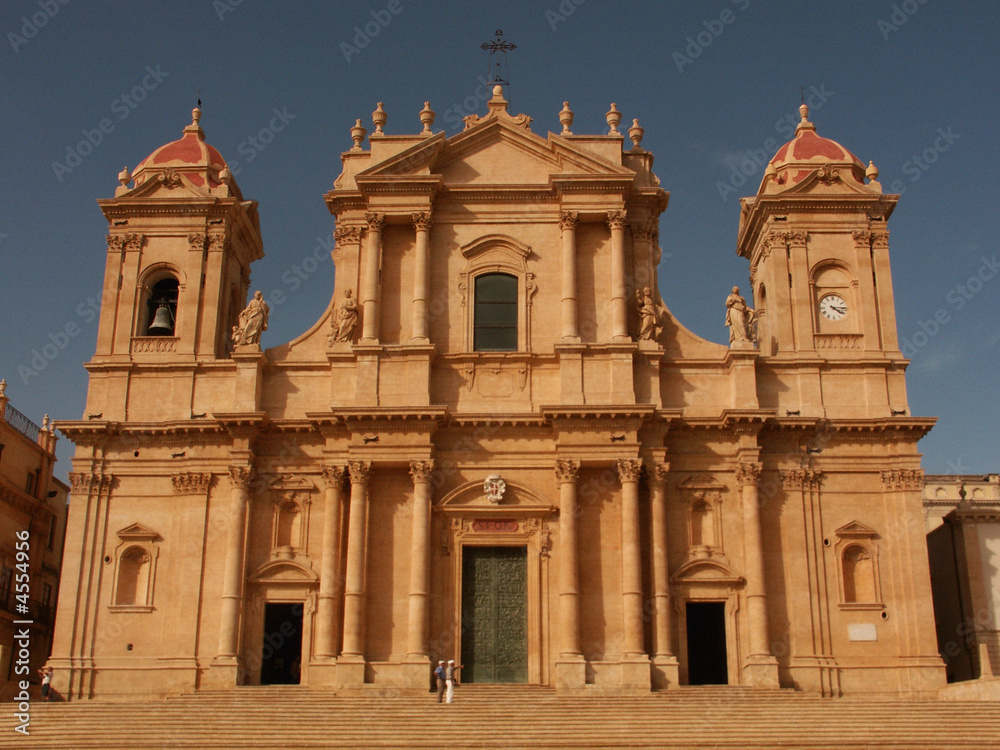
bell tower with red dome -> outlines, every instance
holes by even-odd
[[[773,393],[761,402],[806,417],[886,417],[906,411],[904,360],[898,345],[888,250],[887,221],[900,196],[883,194],[875,165],[865,166],[856,156],[835,141],[818,136],[804,103],[794,139],[781,147],[767,166],[756,196],[742,199],[737,253],[750,261],[751,284],[757,308],[759,353],[773,367],[791,374],[798,387]],[[865,365],[859,379],[858,363]]]
[[[182,409],[172,418],[190,418],[195,366],[229,356],[231,330],[247,299],[250,262],[263,257],[257,203],[245,200],[223,157],[207,142],[200,124],[201,110],[196,108],[180,139],[157,148],[132,171],[122,170],[114,198],[97,201],[109,223],[108,250],[96,354],[87,366],[92,375],[86,413],[102,415],[104,419],[164,418],[163,409]],[[142,393],[143,372],[156,371],[158,387],[163,388],[162,368],[171,368],[171,393],[157,399]],[[162,411],[148,415],[135,413],[151,404]]]

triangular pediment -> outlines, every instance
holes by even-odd
[[[857,521],[853,521],[839,528],[834,532],[838,537],[845,538],[874,538],[878,536],[877,532],[872,528]]]
[[[577,178],[604,177],[632,180],[634,172],[586,150],[559,136],[552,134],[546,139],[504,118],[490,118],[459,134],[447,139],[440,133],[377,164],[359,174],[359,183],[379,179],[438,178],[446,185],[549,185],[553,177],[564,176]]]
[[[153,541],[159,538],[158,533],[138,523],[134,523],[116,532],[118,537],[124,541]]]
[[[702,489],[702,490],[711,489],[720,490],[725,489],[725,485],[710,474],[700,473],[685,478],[680,484],[680,488],[693,490]]]

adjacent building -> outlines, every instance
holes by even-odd
[[[58,688],[77,698],[292,682],[350,689],[426,690],[437,659],[460,659],[465,682],[520,683],[613,693],[709,683],[798,689],[828,695],[871,693],[933,695],[946,679],[935,636],[921,503],[922,473],[917,443],[935,420],[911,416],[896,330],[887,223],[899,197],[883,193],[875,168],[817,132],[804,105],[795,137],[771,159],[756,195],[742,200],[736,252],[748,262],[750,288],[718,301],[731,335],[728,347],[700,339],[673,316],[657,287],[659,218],[669,203],[636,119],[625,136],[614,104],[604,134],[575,134],[569,104],[549,118],[562,127],[540,136],[526,114],[512,114],[498,85],[483,115],[468,116],[462,133],[435,132],[429,104],[420,112],[417,132],[396,134],[379,103],[370,135],[359,119],[325,202],[333,216],[335,272],[329,308],[295,340],[262,350],[269,312],[262,295],[250,297],[250,266],[263,252],[256,202],[244,198],[221,154],[206,143],[198,109],[181,137],[122,173],[115,196],[98,202],[109,224],[102,309],[84,416],[59,426],[77,445],[71,478],[74,493],[54,657]]]
[[[44,664],[52,649],[52,633],[63,548],[69,487],[52,476],[57,438],[46,414],[41,428],[16,409],[6,394],[6,382],[0,379],[0,700],[9,701],[19,692],[18,685],[23,680],[38,682],[37,672]]]

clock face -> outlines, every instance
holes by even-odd
[[[838,321],[844,319],[847,314],[847,305],[843,298],[835,294],[831,294],[823,297],[819,303],[819,309],[821,314],[829,320]]]

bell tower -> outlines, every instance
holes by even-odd
[[[169,398],[152,399],[159,407],[179,411],[173,418],[189,418],[194,365],[228,357],[231,330],[247,298],[250,264],[263,256],[256,201],[245,201],[220,152],[205,142],[200,122],[201,110],[196,108],[181,138],[158,148],[138,165],[131,175],[127,168],[121,172],[114,198],[97,201],[109,223],[106,267],[96,353],[89,364],[91,383],[87,407],[88,414],[102,414],[104,419],[138,418],[129,405],[129,395],[146,373],[170,368],[173,393]],[[179,374],[187,370],[192,375],[186,379]]]
[[[900,196],[883,194],[877,170],[870,162],[867,170],[859,159],[837,142],[818,136],[804,103],[794,139],[780,148],[767,167],[756,197],[743,198],[737,252],[750,261],[750,278],[758,314],[758,340],[762,357],[770,358],[774,366],[797,365],[800,391],[782,396],[789,411],[801,411],[802,416],[887,416],[905,409],[904,361],[898,345],[888,249],[887,221]],[[859,381],[858,364],[864,365]]]

